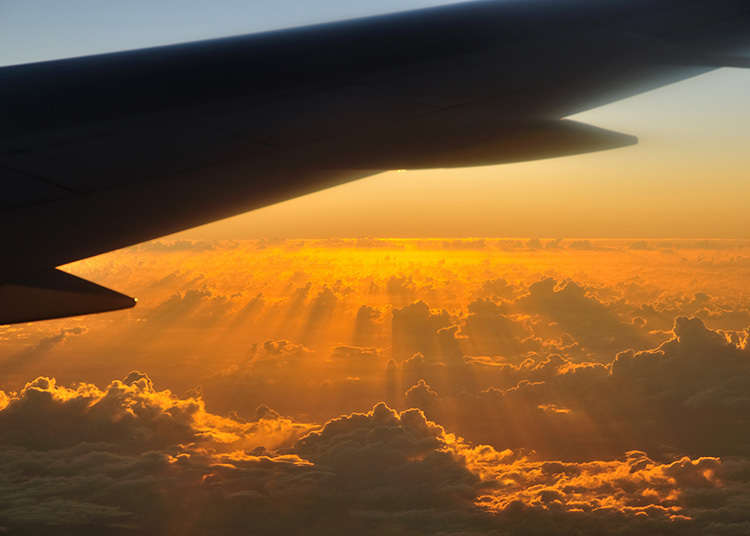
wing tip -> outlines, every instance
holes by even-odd
[[[64,318],[75,316],[108,312],[133,308],[138,303],[136,299],[56,269],[52,269],[9,279],[0,284],[0,325],[5,325]]]

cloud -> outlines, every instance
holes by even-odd
[[[58,385],[54,379],[41,377],[29,383],[17,394],[6,399],[6,405],[0,413],[0,444],[39,450],[66,449],[81,443],[108,443],[128,452],[144,452],[178,444],[210,442],[214,447],[222,443],[228,449],[238,445],[247,446],[246,441],[256,435],[263,436],[263,442],[269,438],[268,430],[261,430],[263,421],[247,424],[221,418],[206,411],[204,402],[199,398],[177,398],[169,390],[158,391],[145,373],[133,372],[122,380],[114,380],[103,391],[90,384],[80,384],[72,388]],[[282,443],[306,430],[288,422],[275,421],[274,426]],[[277,424],[289,425],[286,434]],[[253,446],[271,446],[264,443]]]
[[[386,292],[396,305],[400,305],[411,300],[415,294],[417,290],[411,277],[403,276],[392,276],[387,279],[385,286]]]
[[[358,248],[375,248],[398,249],[403,249],[403,245],[400,244],[395,241],[391,240],[386,240],[374,238],[368,238],[364,237],[356,240],[354,245]]]
[[[315,297],[310,306],[310,322],[318,322],[330,316],[334,307],[336,306],[338,300],[337,297],[329,287],[324,287]]]
[[[602,247],[593,243],[589,240],[573,240],[568,243],[566,247],[571,250],[588,251],[593,251],[597,250]]]
[[[478,293],[481,298],[488,298],[494,301],[498,301],[502,299],[512,299],[518,291],[517,287],[516,287],[503,278],[497,278],[484,281]]]
[[[562,329],[569,333],[585,347],[601,356],[636,345],[646,345],[649,339],[631,324],[623,322],[612,309],[589,294],[585,288],[571,280],[560,286],[554,278],[547,278],[530,285],[528,294],[518,299],[515,304],[520,311],[539,314],[555,322]],[[543,332],[542,336],[549,335]]]
[[[392,310],[392,340],[394,356],[403,360],[415,353],[419,352],[429,357],[437,357],[438,347],[437,333],[439,329],[448,327],[453,324],[453,318],[445,311],[432,311],[424,301],[419,301],[401,308]]]
[[[331,358],[335,360],[340,360],[346,362],[372,362],[382,359],[378,348],[340,345],[333,349]]]
[[[209,414],[200,399],[175,397],[170,391],[157,391],[146,374],[134,373],[102,390],[87,384],[64,388],[48,377],[37,379],[9,398],[9,405],[0,411],[3,434],[0,438],[0,523],[12,532],[48,534],[70,531],[82,534],[124,531],[128,533],[245,534],[250,526],[255,534],[299,533],[321,534],[358,532],[364,534],[478,534],[497,533],[540,534],[550,529],[581,534],[598,534],[604,526],[621,533],[698,534],[707,530],[720,535],[738,534],[747,524],[748,461],[682,457],[666,464],[655,461],[639,450],[616,460],[579,463],[541,460],[527,453],[468,444],[414,409],[398,412],[381,403],[366,412],[340,416],[318,427],[291,422],[267,407],[259,408],[256,421],[242,421]],[[8,433],[10,420],[24,416],[36,425],[22,433]]]
[[[212,251],[216,249],[220,246],[223,248],[233,247],[237,247],[237,243],[226,242],[220,243],[205,241],[181,240],[169,241],[156,240],[133,247],[140,251],[157,253],[176,252],[194,252],[198,253],[208,251]]]
[[[671,338],[652,350],[628,350],[618,353],[611,363],[575,362],[564,356],[530,357],[517,364],[485,358],[467,358],[465,375],[486,379],[497,387],[470,389],[472,384],[463,382],[463,390],[446,389],[426,360],[418,356],[403,364],[404,379],[423,378],[440,394],[430,415],[473,441],[518,448],[532,448],[544,456],[575,460],[617,457],[630,450],[644,449],[661,459],[684,455],[750,456],[750,437],[745,416],[750,405],[750,351],[747,332],[727,332],[708,329],[700,319],[680,317],[676,320]]]
[[[478,300],[469,304],[468,313],[461,328],[461,333],[466,336],[466,351],[471,355],[499,355],[510,356],[522,353],[537,347],[524,340],[532,336],[531,330],[524,324],[515,320],[506,314],[507,308],[488,300]]]
[[[56,333],[52,335],[42,337],[36,343],[21,350],[11,355],[2,362],[2,370],[7,375],[33,364],[51,351],[63,344],[71,338],[83,335],[89,330],[84,327],[74,327],[72,328],[62,328]]]
[[[444,240],[442,243],[442,248],[448,250],[482,250],[488,247],[487,241],[484,239],[459,239],[457,240]]]
[[[266,341],[260,346],[254,346],[249,360],[245,367],[259,371],[268,372],[273,369],[278,369],[286,372],[298,366],[303,362],[310,359],[315,355],[314,351],[302,345],[288,340],[283,339],[281,340],[270,340]]]
[[[370,405],[386,396],[385,382],[387,359],[385,352],[381,348],[338,344],[330,348],[317,350],[282,338],[252,345],[244,360],[216,370],[199,380],[203,395],[218,410],[227,412],[234,411],[249,416],[259,404],[267,404],[287,415],[292,415],[299,418],[323,420],[340,413]]]
[[[318,242],[300,252],[301,241],[256,247],[120,252],[103,264],[80,265],[83,275],[118,289],[141,288],[139,308],[129,312],[1,329],[3,360],[29,349],[45,357],[2,377],[0,400],[0,525],[10,533],[237,534],[319,533],[434,534],[748,534],[750,434],[748,424],[748,368],[747,249],[701,244],[650,242],[642,251],[600,240],[589,241],[596,254],[569,249],[570,241],[540,241],[533,252],[518,241],[446,244],[436,241]],[[151,372],[127,377],[133,367]],[[107,281],[86,274],[109,274]]]
[[[436,404],[437,404],[439,397],[438,393],[431,388],[425,381],[424,379],[420,379],[418,382],[407,390],[404,397],[407,406],[411,408],[417,408],[422,410],[427,415],[431,415]]]
[[[364,377],[368,379],[374,375],[380,376],[386,363],[384,359],[383,353],[380,349],[372,347],[364,347],[345,345],[339,345],[332,350],[330,357],[333,369],[330,376],[343,375],[350,377]]]
[[[633,250],[648,250],[652,249],[648,241],[642,240],[638,240],[640,241],[635,241],[631,243],[628,247]]]
[[[356,315],[353,339],[354,344],[362,346],[371,344],[375,341],[382,316],[382,312],[375,308],[367,305],[363,305],[358,308]]]
[[[205,288],[200,289],[190,289],[184,292],[175,293],[152,309],[146,310],[144,319],[151,328],[156,329],[165,328],[177,324],[184,326],[206,328],[211,326],[226,316],[233,307],[233,302],[231,298],[217,294]]]

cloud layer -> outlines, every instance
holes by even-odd
[[[155,243],[78,265],[80,275],[140,296],[139,308],[123,313],[0,328],[0,527],[13,534],[300,534],[603,534],[747,534],[750,530],[750,427],[746,417],[750,390],[749,307],[750,248],[740,243],[564,240],[406,240],[366,239],[243,243]]]
[[[367,412],[342,416],[316,427],[287,420],[266,407],[259,409],[256,421],[241,421],[208,414],[200,398],[179,399],[168,391],[158,391],[144,373],[133,373],[122,381],[113,381],[104,391],[85,383],[71,389],[41,377],[8,397],[2,410],[0,516],[6,530],[24,530],[42,534],[74,530],[83,533],[107,530],[138,534],[170,533],[275,534],[304,529],[310,534],[348,533],[457,534],[511,531],[537,535],[556,523],[558,529],[590,531],[605,522],[626,534],[652,529],[664,534],[697,534],[708,527],[716,534],[739,534],[747,525],[748,462],[684,457],[670,463],[658,463],[639,451],[628,452],[622,459],[578,463],[540,460],[532,454],[466,443],[414,409],[396,412],[382,402]],[[730,521],[715,522],[720,510]]]

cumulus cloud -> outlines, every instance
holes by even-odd
[[[495,355],[514,356],[538,347],[528,339],[533,336],[531,330],[524,324],[510,317],[507,313],[508,309],[488,300],[477,300],[468,305],[468,314],[462,323],[462,333],[467,337],[466,350],[470,355]]]
[[[567,282],[560,286],[554,278],[547,278],[530,285],[528,294],[518,299],[516,305],[521,311],[539,314],[555,322],[560,328],[569,333],[585,347],[604,358],[610,353],[637,345],[646,345],[649,341],[645,334],[639,331],[631,324],[623,321],[612,309],[589,294],[584,287],[572,281]]]
[[[68,449],[79,443],[109,443],[126,452],[144,452],[178,444],[210,442],[214,447],[220,444],[232,449],[238,445],[247,446],[246,442],[255,435],[264,442],[271,437],[261,423],[244,424],[217,416],[206,411],[204,402],[199,398],[178,398],[168,390],[158,391],[145,373],[133,372],[122,380],[115,380],[102,390],[91,384],[80,384],[74,387],[60,386],[54,379],[41,377],[25,385],[22,390],[6,399],[6,404],[0,413],[0,444],[40,450]],[[288,421],[281,422],[274,418],[278,441],[285,442],[306,430]],[[279,446],[261,443],[252,446]],[[288,425],[286,432],[282,433],[283,425]]]
[[[433,358],[438,354],[438,345],[437,334],[438,330],[451,326],[454,321],[447,311],[432,311],[424,301],[419,301],[399,309],[394,309],[392,313],[392,340],[394,357],[405,359],[418,352]]]
[[[618,353],[610,363],[575,362],[563,356],[530,357],[518,364],[484,358],[470,358],[465,361],[477,377],[489,377],[495,386],[482,390],[444,391],[424,359],[419,356],[404,363],[404,374],[427,379],[441,396],[433,408],[441,408],[434,416],[471,440],[516,448],[531,448],[546,456],[578,460],[618,456],[629,450],[645,449],[662,459],[680,455],[750,456],[750,438],[745,415],[750,403],[750,355],[747,332],[727,332],[708,329],[700,319],[677,318],[670,339],[652,350],[629,350]]]
[[[407,406],[411,408],[417,408],[422,410],[428,416],[432,414],[434,408],[438,401],[439,397],[438,393],[427,384],[424,379],[420,379],[417,383],[409,388],[406,392],[404,397]]]
[[[162,329],[178,323],[192,327],[207,328],[223,318],[234,305],[229,297],[217,294],[205,288],[199,289],[193,289],[175,293],[152,309],[146,312],[145,319],[149,328]]]
[[[542,533],[548,529],[596,535],[604,524],[627,535],[649,530],[662,534],[697,534],[708,528],[716,534],[738,534],[746,524],[747,462],[684,457],[668,463],[657,463],[642,451],[630,452],[618,460],[577,463],[539,460],[529,453],[471,445],[426,418],[419,409],[396,412],[381,402],[367,412],[340,416],[317,428],[293,422],[266,407],[259,408],[256,421],[242,421],[209,414],[199,398],[180,399],[167,391],[157,391],[146,374],[134,373],[102,390],[87,384],[67,388],[48,378],[39,378],[8,398],[8,405],[0,411],[4,432],[0,440],[0,523],[12,532],[57,533],[114,533],[247,534],[307,533],[424,534]],[[7,433],[10,422],[24,417],[34,424],[23,433]],[[717,508],[725,513],[721,522],[715,520]],[[417,388],[429,392],[424,383]]]
[[[499,301],[502,299],[512,299],[518,291],[517,287],[511,284],[505,278],[497,278],[495,279],[485,280],[482,284],[480,290],[478,292],[481,298],[488,298],[494,301]]]
[[[291,369],[298,367],[305,361],[310,359],[315,355],[314,351],[302,345],[285,339],[279,340],[267,340],[261,345],[253,345],[249,358],[244,368],[261,372],[269,372],[274,369],[284,371],[285,374]]]
[[[139,307],[130,312],[0,329],[3,372],[0,397],[0,533],[159,534],[299,534],[570,534],[748,534],[750,437],[746,414],[749,406],[747,248],[729,244],[665,242],[553,241],[452,241],[439,240],[290,241],[238,247],[173,244],[120,253],[85,276],[122,290],[138,289]],[[15,355],[26,355],[24,367],[11,367]],[[126,375],[134,366],[151,372]]]
[[[568,243],[567,246],[568,249],[583,251],[592,251],[597,249],[597,246],[593,244],[590,240],[573,240]]]
[[[5,367],[14,368],[14,365],[21,365],[28,360],[36,358],[52,350],[72,337],[83,335],[88,331],[86,327],[75,327],[73,328],[64,328],[52,335],[42,337],[34,344],[11,356],[3,365],[4,369]]]
[[[318,292],[312,301],[309,308],[305,330],[306,336],[312,336],[315,331],[319,329],[321,325],[332,317],[334,309],[338,303],[338,299],[335,293],[329,287],[325,287]]]
[[[372,347],[364,347],[344,345],[336,346],[332,351],[330,358],[334,370],[338,371],[338,375],[344,375],[348,377],[363,377],[368,378],[374,375],[381,375],[385,365],[383,353],[380,349]]]
[[[372,344],[375,340],[382,316],[381,312],[376,308],[366,305],[361,305],[357,311],[354,330],[353,339],[354,344],[361,345],[367,345]]]

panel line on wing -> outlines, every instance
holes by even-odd
[[[80,195],[80,193],[71,188],[41,176],[22,171],[0,163],[0,209],[9,209],[20,208],[65,198],[71,195]]]

